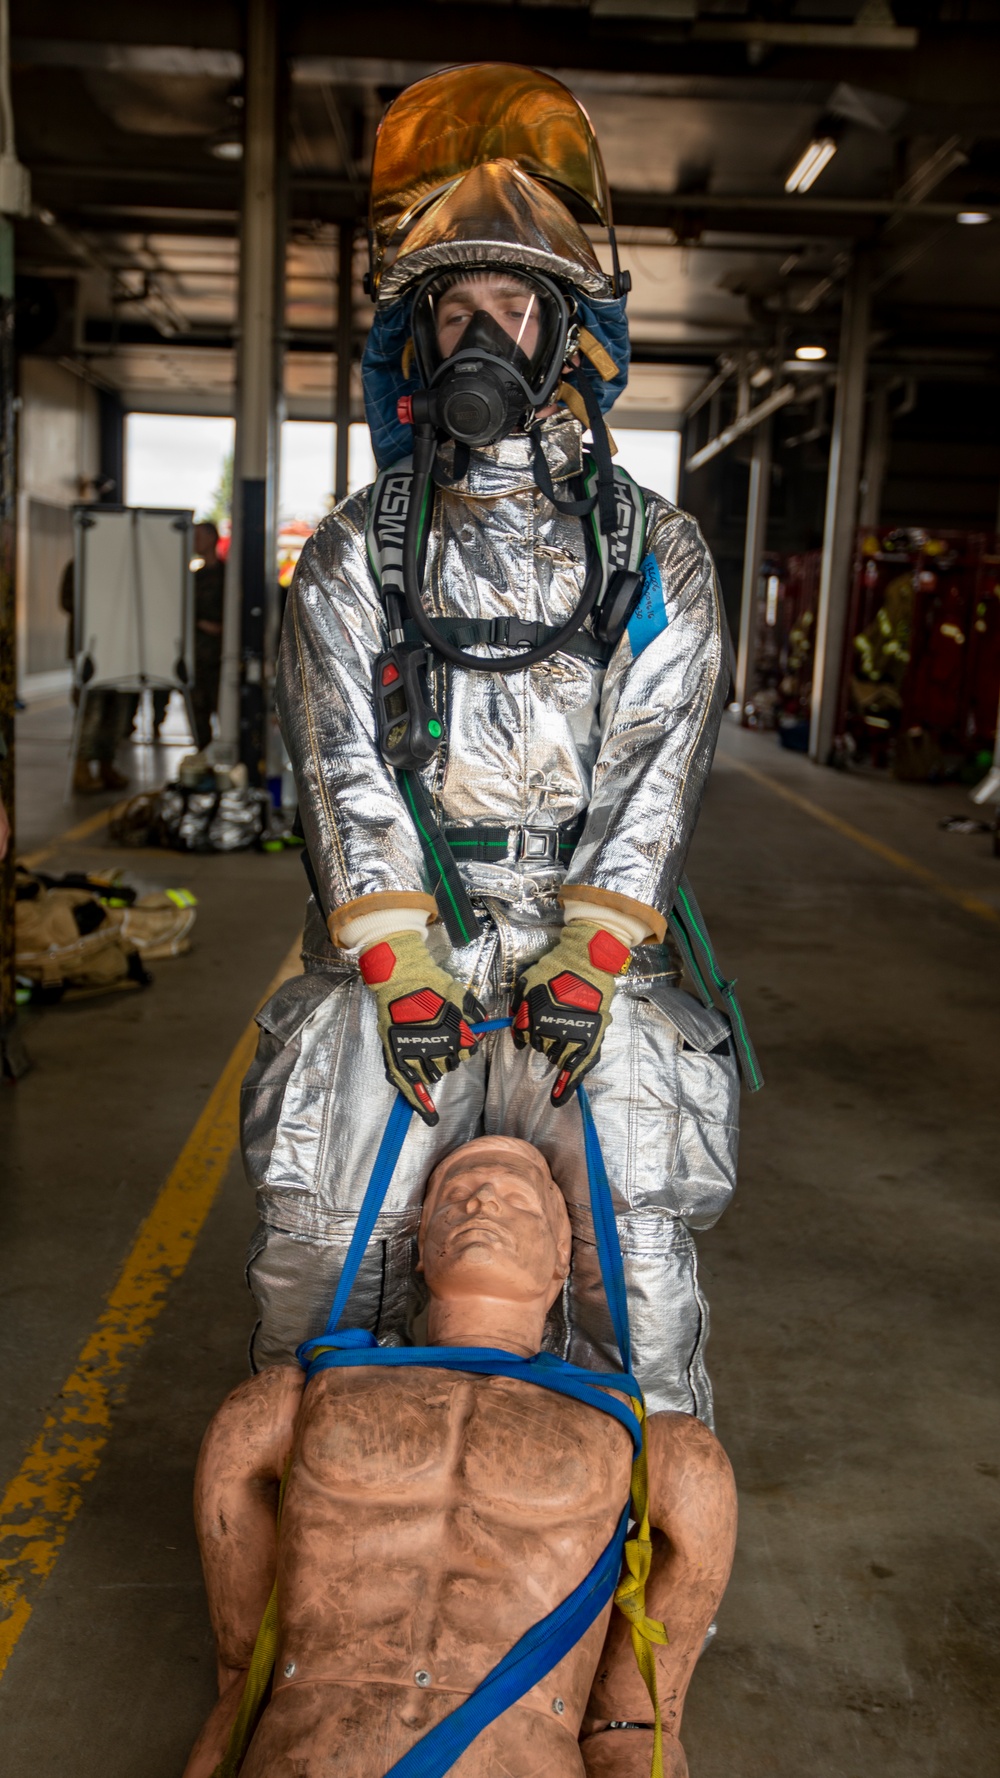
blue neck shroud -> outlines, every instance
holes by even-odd
[[[489,1348],[379,1347],[372,1333],[359,1329],[337,1330],[409,1128],[413,1108],[398,1094],[381,1141],[324,1334],[299,1346],[297,1356],[309,1380],[325,1369],[347,1367],[423,1367],[514,1378],[575,1399],[617,1419],[630,1433],[636,1455],[642,1448],[641,1424],[631,1407],[608,1389],[641,1403],[641,1390],[632,1375],[624,1270],[608,1179],[589,1103],[583,1086],[578,1088],[596,1243],[604,1286],[623,1366],[622,1373],[593,1373],[544,1352],[527,1359]],[[631,1510],[626,1503],[612,1538],[588,1575],[551,1613],[530,1628],[467,1698],[427,1733],[392,1768],[385,1778],[445,1778],[479,1733],[525,1694],[575,1646],[612,1597],[619,1579]],[[495,1019],[471,1027],[476,1035],[509,1027],[510,1019]]]
[[[412,451],[412,428],[399,421],[396,407],[400,397],[414,394],[422,385],[415,372],[406,378],[402,372],[402,355],[411,331],[411,296],[406,296],[391,304],[377,307],[362,359],[362,377],[366,415],[378,469],[390,467]],[[576,295],[578,319],[604,346],[619,369],[619,376],[606,383],[586,360],[582,360],[582,372],[594,385],[602,411],[607,413],[627,386],[630,357],[630,347],[624,297],[601,302]]]

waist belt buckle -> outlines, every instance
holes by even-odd
[[[559,830],[555,828],[524,828],[520,829],[520,842],[517,861],[535,861],[558,862],[559,852]]]

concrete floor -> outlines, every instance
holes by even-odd
[[[746,1104],[741,1193],[720,1227],[699,1242],[714,1319],[710,1355],[721,1435],[735,1464],[743,1508],[738,1559],[715,1645],[694,1676],[685,1736],[693,1778],[975,1778],[1000,1767],[1000,1419],[996,1411],[999,926],[963,911],[920,879],[874,856],[740,770],[741,762],[850,823],[1000,913],[1000,869],[984,839],[940,833],[938,819],[969,808],[962,793],[839,777],[780,752],[772,738],[725,731],[690,867],[725,966],[737,975],[769,1084]],[[302,905],[301,867],[293,854],[188,860],[151,852],[127,861],[150,879],[188,883],[201,897],[196,951],[159,969],[148,993],[28,1016],[26,1033],[36,1071],[0,1096],[0,1143],[11,1158],[0,1216],[3,1422],[0,1479],[11,1475],[98,1315],[103,1297],[259,995],[293,939]],[[4,1778],[176,1778],[212,1693],[212,1657],[190,1517],[191,1473],[202,1429],[222,1394],[242,1374],[249,1315],[240,1266],[253,1208],[234,1165],[189,1263],[136,1367],[101,1467],[0,1686]],[[37,844],[87,811],[64,810],[39,764],[22,844]],[[123,861],[95,839],[60,849],[52,864],[81,866]]]

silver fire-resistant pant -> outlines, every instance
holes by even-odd
[[[712,1423],[711,1391],[704,1360],[709,1314],[699,1286],[692,1230],[712,1225],[727,1203],[735,1182],[739,1079],[727,1020],[678,989],[667,948],[650,944],[636,950],[631,971],[618,986],[600,1058],[586,1081],[612,1192],[624,1261],[635,1373],[651,1410],[675,1409]],[[351,953],[333,953],[314,912],[306,932],[306,973],[283,984],[257,1017],[262,1036],[243,1088],[243,1159],[256,1188],[260,1221],[251,1243],[247,1274],[260,1316],[251,1347],[255,1367],[292,1362],[299,1343],[322,1333],[395,1092],[385,1076],[374,1003]],[[546,1325],[546,1347],[583,1366],[615,1370],[619,1362],[597,1258],[578,1103],[551,1106],[552,1069],[538,1052],[516,1049],[507,1030],[483,1037],[476,1055],[433,1088],[440,1123],[433,1129],[414,1117],[342,1323],[368,1328],[387,1344],[406,1343],[422,1305],[415,1269],[415,1239],[426,1178],[444,1154],[481,1133],[521,1136],[541,1149],[566,1199],[574,1237],[571,1273]],[[476,899],[485,930],[472,946],[453,950],[442,927],[431,928],[427,941],[436,960],[471,988],[492,1018],[507,1015],[516,975],[553,941],[561,925],[555,872],[550,884],[529,881],[517,902]]]

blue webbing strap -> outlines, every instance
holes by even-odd
[[[341,1273],[327,1325],[327,1333],[335,1331],[343,1313],[399,1157],[413,1113],[413,1108],[401,1093],[397,1093],[378,1150],[369,1182]]]
[[[611,1193],[597,1131],[585,1089],[581,1083],[577,1093],[582,1118],[590,1200],[601,1274],[624,1372],[631,1370],[627,1305],[622,1258]],[[399,1158],[414,1110],[401,1093],[397,1093],[382,1137],[352,1238],[346,1255],[326,1327],[325,1338],[335,1333],[343,1314]],[[486,1020],[470,1026],[474,1035],[480,1036],[511,1027],[510,1017]]]
[[[576,1399],[617,1419],[630,1433],[637,1453],[643,1444],[640,1423],[631,1408],[607,1392],[611,1387],[641,1402],[641,1392],[630,1372],[630,1346],[623,1264],[608,1179],[589,1102],[582,1085],[578,1088],[596,1244],[601,1273],[625,1373],[592,1373],[545,1352],[526,1359],[489,1348],[380,1348],[372,1334],[360,1329],[337,1330],[395,1168],[412,1115],[411,1105],[399,1094],[390,1113],[339,1280],[325,1333],[299,1347],[297,1356],[309,1379],[326,1368],[386,1366],[444,1368],[529,1382]],[[520,1699],[575,1646],[612,1597],[619,1579],[631,1508],[627,1502],[611,1540],[591,1571],[564,1601],[525,1633],[464,1701],[416,1743],[385,1778],[444,1778],[482,1730]],[[475,1035],[509,1027],[510,1019],[494,1019],[471,1027]]]
[[[554,1611],[524,1634],[467,1699],[424,1736],[392,1768],[385,1778],[444,1778],[479,1733],[521,1697],[576,1645],[613,1595],[619,1576],[630,1511],[627,1504],[612,1539],[590,1573]]]
[[[630,1337],[623,1263],[611,1192],[595,1123],[587,1094],[581,1083],[578,1092],[583,1128],[590,1200],[601,1276],[624,1371],[631,1373]]]
[[[299,1361],[307,1371],[307,1382],[324,1369],[359,1367],[435,1368],[508,1378],[537,1385],[578,1400],[615,1418],[630,1434],[637,1454],[641,1448],[641,1426],[633,1409],[606,1392],[612,1388],[639,1401],[641,1390],[633,1377],[617,1373],[599,1373],[577,1367],[552,1354],[541,1353],[525,1359],[502,1350],[477,1347],[379,1347],[373,1336],[354,1329],[322,1335],[298,1348]]]

